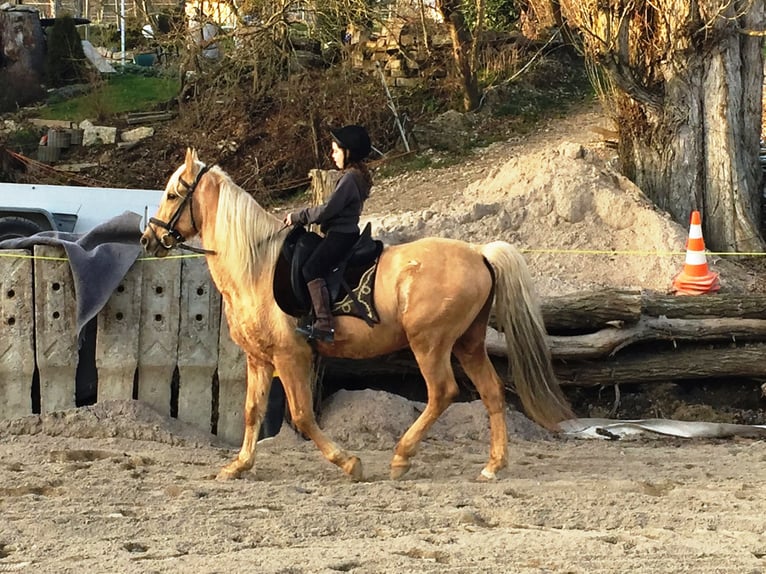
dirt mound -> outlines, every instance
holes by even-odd
[[[447,188],[445,175],[406,189],[386,181],[372,193],[391,197],[393,188],[404,196],[393,210],[389,201],[385,211],[368,215],[376,234],[388,243],[399,243],[426,236],[441,236],[481,243],[502,239],[514,244],[524,253],[541,295],[552,295],[606,287],[633,287],[662,292],[669,291],[673,278],[683,267],[688,230],[661,211],[630,181],[612,168],[610,159],[603,146],[566,141],[554,147],[525,146],[513,141],[497,145],[470,162],[475,180],[464,174],[456,187]],[[709,260],[710,268],[721,273],[721,287],[738,293],[751,289],[753,276],[734,263]],[[423,194],[429,201],[417,201]]]
[[[341,390],[333,394],[323,405],[320,423],[323,429],[342,444],[354,449],[390,450],[426,407],[424,403],[410,401],[398,395],[368,389],[360,391]],[[428,440],[489,442],[489,422],[486,409],[480,401],[452,404],[428,432]],[[510,434],[522,440],[536,440],[548,437],[548,433],[518,412],[508,411],[506,420]]]
[[[172,445],[195,446],[207,446],[222,445],[215,435],[206,433],[198,428],[167,416],[163,416],[142,402],[136,401],[108,400],[88,406],[7,420],[0,421],[0,437],[14,435],[39,435],[79,438],[125,438],[134,440],[149,441]]]

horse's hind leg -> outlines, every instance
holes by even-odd
[[[395,448],[395,453],[391,463],[391,478],[395,480],[403,476],[410,468],[410,460],[417,452],[418,447],[425,433],[454,400],[458,393],[458,388],[451,365],[449,348],[445,345],[434,344],[426,341],[421,344],[411,341],[411,347],[426,383],[428,396],[426,408],[400,439]]]
[[[479,393],[481,399],[489,414],[490,434],[490,454],[489,461],[479,476],[479,480],[494,480],[498,471],[507,466],[508,448],[504,386],[486,352],[485,342],[486,330],[486,322],[477,318],[466,333],[457,342],[453,351],[465,373],[471,380]]]

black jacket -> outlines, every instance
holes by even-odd
[[[305,225],[319,222],[322,233],[335,232],[350,233],[359,231],[359,221],[365,200],[370,196],[370,186],[359,171],[352,169],[345,171],[337,183],[333,192],[327,201],[323,205],[301,209],[291,214],[291,222]]]

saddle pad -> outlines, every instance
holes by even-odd
[[[371,266],[364,270],[360,276],[357,285],[348,284],[364,312],[365,317],[374,323],[379,323],[379,317],[374,304],[374,287],[378,260],[376,259]],[[363,318],[360,314],[361,310],[348,293],[341,289],[339,299],[334,302],[332,311],[333,315],[349,315]]]

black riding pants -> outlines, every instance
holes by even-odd
[[[327,234],[303,266],[302,271],[304,279],[307,283],[313,280],[327,276],[348,253],[359,238],[359,232],[344,233],[338,232],[328,232]]]

